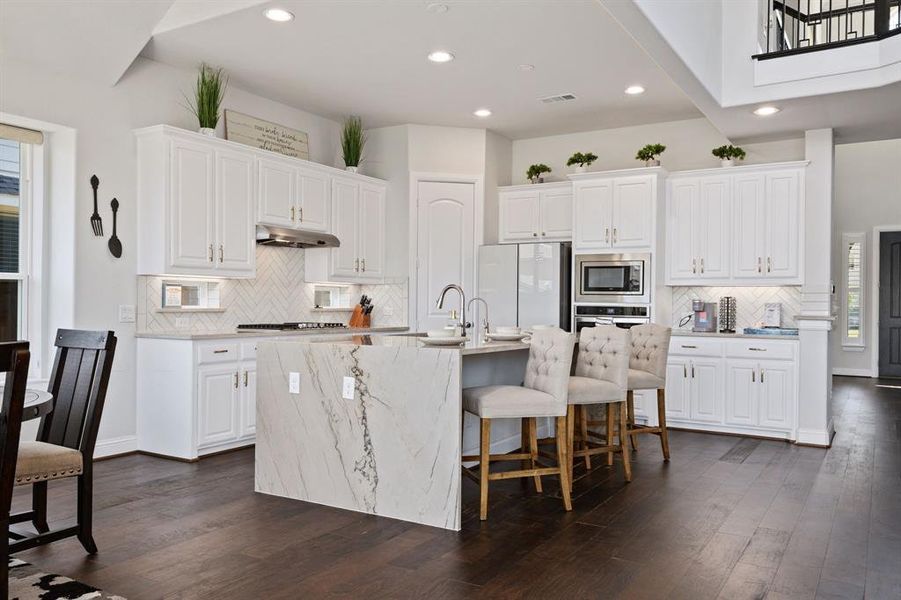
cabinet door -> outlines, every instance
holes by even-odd
[[[794,371],[792,363],[781,361],[760,361],[758,374],[759,390],[758,424],[763,427],[767,427],[788,430],[792,428],[793,421],[791,409],[794,405]]]
[[[213,260],[214,232],[214,151],[210,147],[175,138],[170,145],[170,235],[169,262],[174,267],[190,268],[195,272],[212,271],[214,267]]]
[[[255,210],[253,176],[254,158],[252,154],[232,151],[216,150],[216,191],[217,253],[214,259],[217,271],[228,271],[230,275],[239,274],[253,275],[255,268]]]
[[[576,184],[574,191],[574,246],[576,250],[589,249],[606,249],[611,247],[612,231],[612,224],[613,184],[612,180],[584,181]]]
[[[359,260],[360,256],[358,246],[359,232],[359,200],[360,186],[355,182],[342,179],[334,179],[332,183],[332,194],[334,233],[340,242],[340,247],[331,250],[332,255],[331,274],[337,276],[352,277],[359,274]]]
[[[573,195],[571,189],[544,191],[540,193],[540,236],[542,241],[572,241],[573,214]]]
[[[258,161],[258,179],[259,197],[258,221],[263,224],[285,227],[294,227],[296,219],[297,171],[295,166],[278,160],[265,158]]]
[[[765,251],[764,236],[765,225],[764,220],[765,177],[761,175],[741,175],[734,178],[733,188],[734,192],[733,211],[733,244],[732,277],[738,279],[759,278],[763,276]]]
[[[330,179],[327,174],[311,169],[300,169],[298,180],[298,203],[297,226],[303,229],[317,231],[328,231],[330,223]]]
[[[695,231],[698,276],[705,279],[719,279],[728,278],[730,273],[729,250],[731,239],[731,221],[730,217],[731,197],[731,181],[729,177],[705,177],[700,179],[698,202],[696,206]]]
[[[765,277],[773,279],[790,279],[797,278],[799,273],[800,221],[799,171],[787,171],[766,175],[765,228],[766,247],[765,256]]]
[[[198,447],[231,441],[237,438],[238,434],[237,412],[236,408],[239,375],[237,364],[230,363],[222,365],[202,366],[198,368]]]
[[[689,367],[691,387],[691,418],[695,421],[718,423],[723,422],[723,398],[722,361],[711,359],[693,359]]]
[[[653,226],[653,207],[655,199],[655,186],[653,180],[647,177],[618,179],[614,181],[612,222],[613,228],[612,234],[613,248],[646,248],[651,246]]]
[[[243,363],[242,366],[240,396],[240,404],[241,420],[240,437],[250,437],[255,436],[256,412],[256,388],[257,378],[256,363]]]
[[[535,241],[539,235],[540,223],[540,209],[539,192],[526,192],[504,193],[499,198],[499,241],[503,242],[520,241]]]
[[[758,373],[758,366],[755,361],[739,360],[728,360],[727,365],[727,380],[725,398],[725,423],[736,425],[757,425],[757,400],[759,384]]]
[[[667,366],[665,395],[666,416],[678,419],[690,419],[690,411],[689,360],[681,357],[670,357]]]
[[[697,179],[677,179],[670,183],[670,191],[668,203],[668,226],[666,231],[669,251],[666,256],[668,267],[668,275],[670,280],[689,280],[697,278],[697,265],[698,255],[695,242],[696,238],[696,231],[695,212],[697,204],[699,189],[699,183]]]
[[[368,278],[381,278],[384,274],[384,243],[385,221],[385,192],[384,188],[364,184],[361,186],[360,203],[359,238],[360,276]]]

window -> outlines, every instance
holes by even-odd
[[[29,264],[29,220],[31,173],[31,145],[8,139],[0,138],[0,341],[12,341],[18,339],[27,339],[29,288],[28,268]]]
[[[864,283],[865,277],[865,234],[860,233],[842,235],[844,289],[843,294],[843,309],[842,344],[846,349],[857,350],[862,350],[865,345],[864,341],[865,325],[864,317],[865,311],[864,297],[865,293]]]

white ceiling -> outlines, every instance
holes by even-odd
[[[142,53],[150,59],[191,69],[202,61],[226,68],[233,85],[333,119],[359,113],[369,127],[408,123],[418,123],[464,127],[487,127],[512,139],[701,117],[697,108],[600,5],[592,0],[443,1],[450,9],[441,15],[427,9],[429,2],[287,0],[235,10],[156,33]],[[263,8],[272,5],[290,10],[297,18],[283,25],[263,18]],[[457,55],[454,62],[437,65],[425,58],[434,49],[446,49]],[[537,98],[561,93],[575,93],[576,101],[546,105]],[[648,88],[642,96],[626,96],[622,90],[636,82]],[[486,106],[494,112],[489,119],[476,119],[471,111]],[[523,72],[518,66],[524,63],[535,65],[532,72]]]

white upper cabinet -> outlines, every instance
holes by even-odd
[[[667,206],[667,282],[672,285],[776,285],[801,283],[802,221],[804,163],[784,163],[779,165],[760,165],[673,174],[668,183]]]
[[[573,180],[574,208],[573,222],[574,234],[573,244],[575,251],[620,250],[650,250],[654,244],[654,233],[656,229],[656,216],[661,186],[660,178],[664,173],[660,168],[654,169],[632,169],[616,172],[570,175]]]
[[[327,232],[330,228],[330,176],[326,173],[313,169],[307,169],[299,168],[297,228],[306,230]]]
[[[137,157],[138,169],[137,209],[138,217],[137,261],[139,274],[166,274],[226,277],[253,277],[255,273],[255,156],[252,150],[218,140],[208,141],[198,134],[159,127],[139,132]]]
[[[572,185],[567,182],[516,186],[499,189],[499,221],[498,238],[500,243],[512,243],[558,241],[572,241],[572,226],[573,202]]]
[[[360,264],[360,276],[365,279],[372,278],[378,279],[384,276],[385,272],[384,262],[385,230],[385,191],[383,187],[365,184],[361,185],[360,203],[359,248]]]
[[[330,220],[330,176],[324,170],[300,164],[296,160],[269,157],[258,160],[259,199],[258,220],[260,224],[287,228],[318,231],[328,231]]]

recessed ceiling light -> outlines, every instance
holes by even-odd
[[[455,57],[452,53],[445,51],[433,51],[428,55],[428,59],[433,62],[440,63],[444,63],[452,61]]]
[[[633,85],[625,88],[625,93],[631,95],[636,95],[641,94],[645,92],[645,88],[639,85]]]
[[[766,106],[762,106],[758,108],[753,111],[755,115],[760,116],[770,116],[780,112],[781,109],[775,106],[768,105]]]
[[[431,3],[425,8],[430,12],[437,14],[441,14],[446,13],[449,9],[448,5],[441,3]]]
[[[529,72],[535,70],[535,66],[531,64],[520,64],[519,67],[520,70],[525,72]]]
[[[290,21],[294,19],[294,15],[290,12],[286,10],[279,8],[270,8],[264,11],[264,15],[269,19],[276,22],[286,22]]]
[[[478,117],[482,118],[489,117],[492,113],[489,109],[485,108],[481,108],[476,110],[475,110],[473,114]]]

